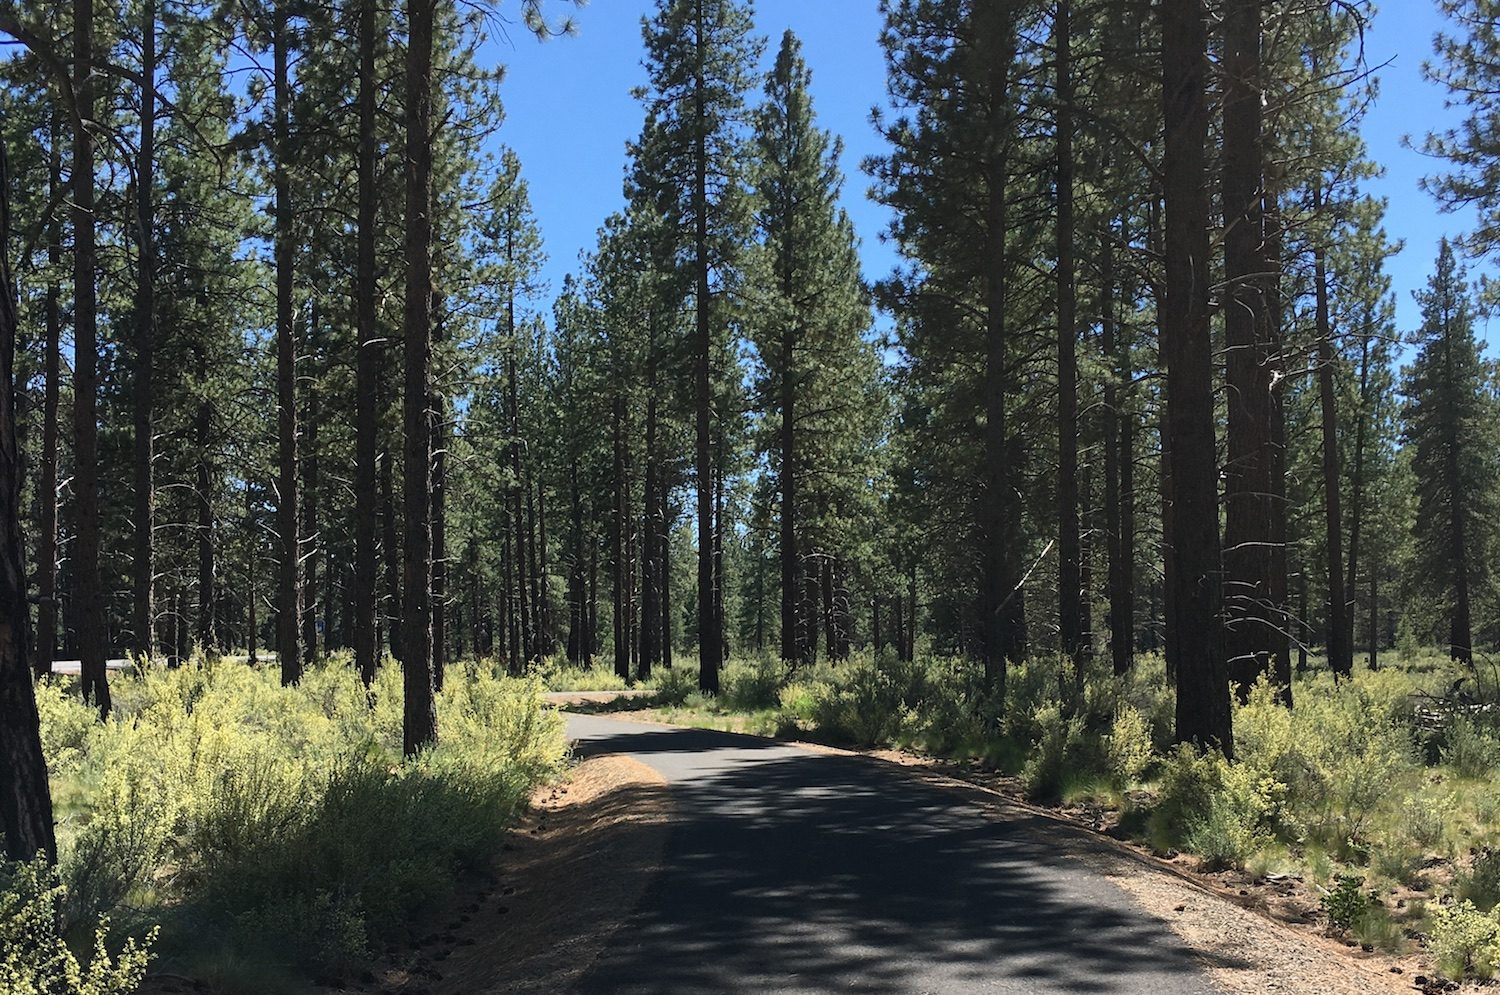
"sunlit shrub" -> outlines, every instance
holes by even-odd
[[[1105,737],[1104,746],[1109,773],[1117,787],[1124,788],[1139,781],[1153,761],[1152,733],[1148,719],[1140,710],[1131,705],[1123,705],[1114,715],[1109,734]]]
[[[81,738],[71,730],[68,708],[47,707],[59,725],[46,733],[50,761],[72,764],[67,778],[82,800],[59,827],[61,863],[71,917],[84,917],[123,903],[140,908],[165,908],[250,943],[260,934],[283,949],[327,959],[356,955],[412,911],[450,890],[459,870],[493,851],[533,785],[559,770],[564,751],[560,716],[540,705],[541,681],[498,678],[487,665],[451,666],[438,702],[440,742],[415,760],[402,760],[400,668],[384,667],[367,690],[342,657],[307,672],[298,687],[282,688],[276,674],[223,660],[171,670],[149,666],[137,677],[118,680],[120,708]]]
[[[1500,961],[1500,950],[1497,946],[1497,939],[1500,935],[1500,923],[1479,911],[1471,902],[1464,900],[1451,905],[1433,907],[1430,912],[1429,931],[1431,951],[1442,973],[1455,980],[1470,976],[1487,979],[1493,976]]]
[[[109,929],[108,919],[97,920],[92,929],[92,956],[81,963],[60,934],[60,910],[66,903],[66,891],[55,870],[40,858],[24,864],[0,864],[0,991],[10,995],[124,995],[136,991],[144,977],[155,935],[153,930],[143,940],[127,939],[118,954],[112,957],[105,944]]]
[[[1455,716],[1443,732],[1440,754],[1441,760],[1459,776],[1474,779],[1486,777],[1500,765],[1500,743],[1489,730],[1482,728],[1466,716]]]

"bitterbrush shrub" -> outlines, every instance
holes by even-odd
[[[143,939],[127,938],[113,956],[107,948],[109,921],[101,918],[93,924],[91,957],[81,962],[61,935],[66,892],[55,868],[39,857],[28,863],[0,863],[0,991],[10,995],[125,995],[136,991],[143,979],[150,958],[149,949],[156,935],[153,929]]]
[[[565,754],[561,717],[542,706],[540,680],[496,677],[488,667],[450,667],[439,700],[439,742],[413,761],[401,753],[401,675],[398,667],[384,667],[368,691],[342,658],[308,671],[299,686],[282,688],[276,673],[225,660],[171,670],[148,668],[139,676],[119,679],[121,704],[108,722],[79,733],[69,708],[43,694],[44,742],[65,773],[62,793],[74,799],[58,833],[69,914],[77,918],[123,905],[159,915],[168,926],[162,949],[185,949],[211,935],[217,941],[256,944],[319,962],[356,957],[392,933],[415,911],[450,892],[460,871],[493,854],[533,786],[558,771]]]
[[[1430,948],[1441,972],[1451,979],[1460,980],[1466,977],[1492,978],[1500,964],[1500,925],[1494,918],[1479,911],[1472,902],[1465,900],[1449,905],[1432,907],[1429,914]]]

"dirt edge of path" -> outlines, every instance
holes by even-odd
[[[538,790],[527,818],[516,829],[501,862],[503,904],[489,916],[477,915],[457,931],[458,941],[441,969],[441,980],[426,989],[433,995],[497,995],[501,993],[558,993],[568,991],[589,968],[634,907],[661,866],[672,805],[664,777],[641,762],[616,754],[582,760],[565,782]]]

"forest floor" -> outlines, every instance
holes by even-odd
[[[941,789],[960,792],[994,821],[1041,818],[1078,830],[1088,844],[1077,853],[1192,950],[1216,986],[1228,995],[1317,992],[1345,995],[1385,992],[1447,992],[1460,988],[1437,977],[1429,958],[1417,953],[1397,956],[1329,936],[1318,921],[1319,894],[1298,877],[1275,875],[1259,877],[1240,871],[1205,872],[1191,855],[1155,855],[1143,844],[1123,838],[1113,814],[1094,805],[1040,806],[1027,802],[1019,779],[986,770],[983,766],[888,749],[854,751],[782,738],[778,742],[801,750],[863,758],[900,768],[910,776]],[[603,693],[582,698],[574,707],[583,712],[608,714],[609,719],[660,726],[695,727],[742,733],[748,723],[736,722],[732,716],[706,716],[701,724],[680,709],[637,708],[632,700]]]

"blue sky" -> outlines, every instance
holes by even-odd
[[[598,225],[623,203],[621,189],[626,141],[637,134],[643,117],[629,89],[644,82],[639,20],[652,6],[649,0],[595,0],[574,14],[579,34],[538,44],[523,29],[491,42],[483,55],[508,67],[502,91],[507,117],[498,138],[518,151],[550,254],[546,276],[555,292],[565,273],[576,270],[578,253],[593,246]],[[1405,242],[1405,250],[1390,263],[1402,331],[1412,329],[1420,319],[1410,292],[1424,285],[1440,236],[1464,230],[1466,218],[1442,213],[1417,184],[1436,164],[1402,144],[1402,136],[1442,125],[1453,117],[1443,109],[1443,90],[1422,80],[1420,68],[1443,21],[1431,0],[1386,0],[1366,37],[1366,57],[1381,79],[1381,97],[1361,125],[1372,158],[1385,167],[1385,175],[1370,184],[1372,192],[1388,198],[1387,233]],[[758,31],[769,39],[767,61],[786,27],[800,35],[813,76],[813,95],[821,124],[844,137],[846,185],[843,199],[861,237],[865,275],[883,276],[895,262],[894,253],[878,237],[889,217],[866,197],[868,181],[859,170],[860,159],[883,148],[868,119],[872,106],[884,103],[884,66],[877,40],[881,24],[875,0],[757,0],[755,9]]]

